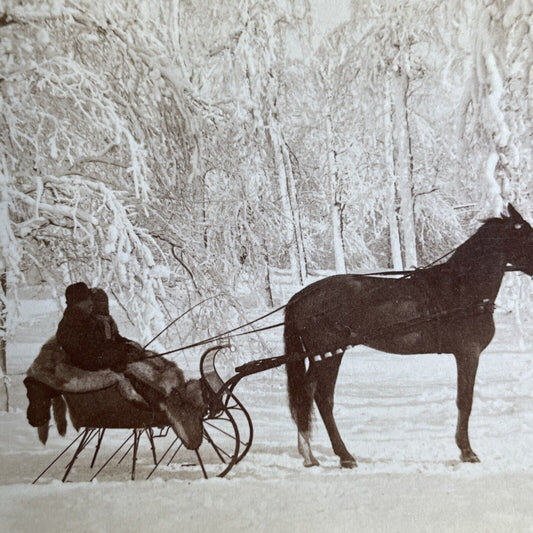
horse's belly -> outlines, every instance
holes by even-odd
[[[376,338],[364,344],[378,350],[391,353],[401,354],[431,353],[440,351],[434,340],[426,332],[420,331],[414,331],[395,335],[390,335],[383,339]]]
[[[492,339],[495,331],[492,315],[486,314],[461,320],[453,318],[445,320],[430,320],[425,324],[407,331],[394,333],[394,328],[387,334],[382,337],[375,337],[364,344],[384,352],[400,354],[445,353],[458,353],[474,345],[480,352],[485,349]]]

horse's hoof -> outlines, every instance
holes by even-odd
[[[356,460],[352,458],[353,459],[344,459],[340,461],[340,464],[341,468],[348,468],[350,469],[355,468],[358,466]]]
[[[317,466],[321,466],[320,465],[319,461],[314,458],[310,461],[304,461],[304,467],[309,468]]]
[[[478,457],[473,451],[466,453],[461,453],[461,461],[467,463],[480,463],[480,459]]]

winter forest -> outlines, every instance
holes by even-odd
[[[55,432],[44,449],[26,420],[23,374],[65,309],[65,287],[78,281],[107,290],[121,330],[145,344],[175,320],[180,320],[150,346],[161,352],[209,338],[283,306],[293,294],[312,281],[331,274],[413,269],[438,261],[473,234],[484,219],[505,213],[509,202],[531,223],[533,219],[533,2],[525,0],[0,0],[0,425],[0,519],[12,533],[62,530],[66,516],[73,531],[164,531],[208,531],[189,509],[203,507],[205,521],[219,525],[217,531],[352,531],[347,524],[360,524],[358,531],[531,531],[533,414],[532,283],[526,275],[507,273],[496,303],[496,324],[503,324],[480,372],[471,432],[483,461],[479,466],[459,464],[454,443],[456,370],[447,359],[389,358],[366,350],[347,360],[340,376],[337,413],[348,443],[358,450],[359,472],[338,469],[325,433],[316,432],[321,468],[303,469],[286,400],[285,375],[281,369],[252,379],[241,389],[257,426],[254,447],[232,478],[169,482],[29,485],[43,462],[64,445]],[[240,338],[231,364],[283,354],[281,330]],[[178,364],[199,373],[195,354],[179,356]],[[94,507],[112,502],[123,514],[93,514]]]
[[[0,156],[2,237],[1,246],[3,332],[17,316],[17,292],[24,286],[44,284],[61,299],[66,285],[79,279],[109,289],[146,339],[201,298],[213,298],[195,314],[206,331],[242,317],[241,290],[260,308],[276,305],[275,275],[282,270],[298,285],[317,273],[411,268],[432,262],[470,235],[484,217],[499,214],[509,200],[527,217],[531,214],[532,119],[531,69],[532,65],[531,4],[526,0],[340,2],[336,24],[328,24],[328,4],[309,0],[192,2],[186,1],[3,1],[0,16],[1,105]]]

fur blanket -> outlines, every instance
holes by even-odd
[[[116,385],[119,392],[125,399],[141,405],[147,406],[146,402],[133,386],[132,381],[149,387],[159,396],[163,398],[168,397],[172,392],[185,390],[186,384],[182,370],[178,368],[176,364],[162,357],[129,363],[126,368],[126,376],[108,369],[96,371],[87,371],[71,365],[67,355],[53,336],[42,347],[38,356],[27,371],[27,376],[35,379],[62,393],[79,393],[95,391]],[[148,357],[154,352],[147,352]]]
[[[176,364],[161,357],[132,362],[127,365],[123,374],[109,370],[89,371],[73,366],[64,351],[53,336],[43,345],[38,356],[28,370],[26,375],[62,393],[83,393],[101,390],[115,385],[122,397],[137,407],[150,409],[155,408],[165,413],[171,425],[187,447],[193,449],[200,444],[202,437],[201,421],[206,409],[201,381],[195,380],[185,381],[183,373]],[[52,401],[53,415],[60,434],[64,434],[66,427],[66,411],[63,398],[57,397]],[[48,433],[48,423],[38,428],[39,438],[45,444]],[[147,352],[147,356],[154,354]]]
[[[145,403],[143,399],[135,390],[130,383],[123,375],[109,370],[87,371],[71,365],[68,356],[58,344],[54,336],[43,345],[38,356],[27,371],[27,376],[35,379],[58,391],[65,393],[74,393],[96,391],[115,385],[124,398],[134,402]]]

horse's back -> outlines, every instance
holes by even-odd
[[[368,290],[377,290],[389,284],[393,280],[382,278],[353,274],[340,274],[327,277],[314,282],[302,289],[291,297],[286,307],[286,315],[306,313],[315,314],[323,311],[327,311],[333,306],[337,308],[341,307],[343,302],[350,302],[353,304],[358,298],[363,297]]]

